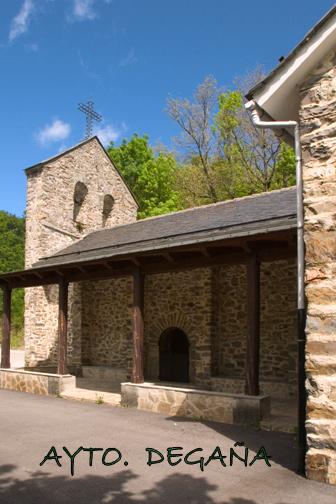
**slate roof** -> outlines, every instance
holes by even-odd
[[[149,218],[132,223],[94,232],[50,257],[39,260],[33,267],[48,267],[127,255],[132,254],[137,254],[158,249],[166,249],[200,243],[206,243],[236,237],[266,233],[273,231],[296,228],[296,188],[284,189],[250,196],[194,208],[157,217]]]

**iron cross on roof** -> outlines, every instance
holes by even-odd
[[[93,101],[89,101],[86,103],[79,103],[78,105],[78,109],[86,115],[86,122],[85,139],[92,137],[93,123],[94,120],[98,122],[102,121],[102,116],[96,112],[94,110],[94,105]]]

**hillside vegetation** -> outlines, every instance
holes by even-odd
[[[0,211],[0,272],[5,272],[23,269],[24,265],[24,239],[25,219],[21,218],[4,211]],[[14,289],[12,297],[12,347],[17,348],[23,346],[23,322],[24,300],[24,293],[22,289]],[[0,311],[2,315],[2,295],[0,301]],[[1,336],[2,327],[0,333]]]

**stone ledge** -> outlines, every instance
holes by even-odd
[[[137,384],[129,383],[121,383],[121,406],[134,407],[143,410],[157,412],[173,416],[191,417],[196,419],[217,421],[232,424],[254,425],[259,426],[259,421],[270,413],[270,396],[249,396],[242,394],[233,394],[188,388],[185,387],[181,388],[168,385],[157,385],[150,383]]]
[[[69,375],[63,375],[47,373],[29,371],[18,369],[8,369],[0,368],[0,388],[10,390],[32,393],[40,395],[59,395],[67,389],[75,386],[75,376]]]
[[[70,374],[63,375],[55,373],[52,373],[40,371],[28,371],[27,369],[21,368],[17,368],[13,369],[9,368],[0,368],[0,372],[13,373],[17,373],[31,375],[38,376],[57,377],[67,378],[68,377],[72,377],[72,375]]]
[[[297,385],[295,382],[291,383],[278,380],[272,380],[260,379],[260,395],[262,396],[269,395],[281,399],[286,399],[292,396],[295,396],[297,392]],[[225,376],[215,376],[211,378],[211,391],[234,394],[244,394],[245,386],[245,380],[242,378],[233,378]]]

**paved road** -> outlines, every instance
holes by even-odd
[[[23,350],[11,350],[10,353],[10,357],[11,367],[14,368],[24,367],[24,361],[25,351]],[[0,350],[0,360],[1,358],[1,348]]]
[[[212,423],[202,423],[180,419],[169,419],[162,415],[103,405],[73,402],[64,399],[34,396],[27,394],[0,390],[0,428],[0,504],[76,504],[127,503],[258,504],[336,504],[336,487],[305,480],[294,473],[295,453],[293,438],[287,434],[252,432],[236,427]],[[212,461],[201,471],[198,465],[187,465],[183,463],[172,467],[165,462],[148,467],[145,447],[152,447],[164,453],[166,448],[182,446],[184,454],[194,448],[203,447],[206,459],[216,446],[220,446],[224,455],[228,454],[229,449],[236,441],[244,441],[249,448],[255,452],[262,444],[272,456],[271,467],[267,467],[263,460],[257,462],[251,467],[245,467],[239,460],[231,467],[222,467],[219,461]],[[123,454],[122,461],[113,466],[104,466],[101,462],[102,452],[94,452],[93,467],[89,467],[89,452],[80,451],[74,460],[74,477],[70,476],[70,460],[63,450],[64,445],[72,453],[81,446],[100,448],[117,447]],[[63,458],[58,460],[63,466],[59,468],[54,460],[49,460],[40,468],[39,463],[53,445]],[[111,461],[116,452],[109,452],[105,462]]]

